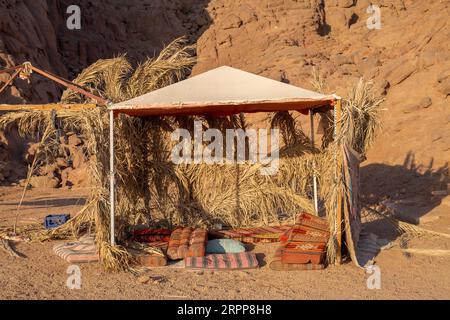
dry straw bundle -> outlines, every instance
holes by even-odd
[[[376,110],[380,100],[373,98],[367,84],[361,81],[343,106],[342,130],[336,140],[332,135],[325,135],[321,148],[312,147],[309,139],[289,112],[281,112],[273,114],[268,125],[280,129],[284,144],[280,151],[280,163],[278,175],[262,176],[259,170],[261,165],[248,163],[228,165],[187,164],[178,166],[172,163],[170,155],[174,143],[170,138],[171,132],[178,127],[193,128],[193,120],[200,120],[205,128],[246,128],[245,117],[241,115],[218,118],[208,117],[162,117],[138,118],[121,115],[116,119],[115,136],[116,160],[116,222],[118,243],[123,245],[129,227],[141,223],[157,226],[171,227],[175,225],[208,226],[220,223],[232,226],[253,226],[293,222],[293,218],[302,210],[313,212],[312,195],[312,178],[314,173],[318,176],[321,210],[328,214],[334,230],[334,216],[337,190],[346,191],[341,175],[334,170],[336,155],[344,141],[363,154],[372,141],[378,123]],[[123,246],[109,246],[109,168],[108,115],[105,106],[96,109],[68,114],[58,120],[62,129],[79,133],[86,143],[90,161],[90,174],[93,191],[86,207],[75,217],[59,228],[41,234],[40,239],[71,237],[95,228],[97,241],[105,267],[117,270],[130,268],[131,256]],[[171,84],[185,78],[195,61],[192,46],[187,45],[184,39],[177,39],[163,50],[158,57],[148,60],[134,68],[125,56],[99,61],[84,70],[74,81],[96,94],[113,102],[122,101]],[[53,129],[47,142],[55,133],[53,121],[42,122],[31,120],[37,117],[49,117],[29,112],[0,118],[0,125],[18,124],[27,133]],[[66,90],[61,98],[64,103],[87,103],[84,97]],[[333,132],[332,114],[326,114],[327,121],[326,132]],[[334,255],[332,238],[329,253]]]

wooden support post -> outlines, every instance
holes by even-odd
[[[70,112],[75,112],[84,110],[89,109],[94,109],[97,107],[96,104],[70,104],[54,103],[49,104],[24,104],[20,105],[0,104],[0,112],[29,111],[50,111],[55,110],[59,117],[59,113]]]
[[[336,264],[342,264],[342,235],[343,211],[342,213],[343,205],[343,195],[340,189],[337,196],[336,213],[336,226],[335,224],[336,232]],[[334,124],[335,126],[334,131],[335,139],[336,139],[340,131],[342,110],[340,98],[336,103],[334,110]],[[335,154],[336,175],[336,179],[339,178],[342,171],[342,155],[341,150],[337,144],[336,155]]]
[[[89,92],[77,84],[76,84],[51,73],[47,71],[42,70],[33,66],[29,62],[23,64],[24,68],[28,67],[29,68],[35,72],[68,88],[74,91],[82,94],[94,100],[98,103],[102,105],[106,105],[108,102],[107,100],[97,96]]]
[[[34,72],[51,80],[72,90],[79,93],[84,95],[94,100],[101,105],[105,105],[109,102],[105,99],[97,96],[86,90],[81,86],[77,84],[63,78],[52,73],[38,68],[33,66],[30,62],[25,62],[20,65],[0,70],[0,73],[8,73],[12,71],[15,71],[14,75],[10,79],[10,81],[5,85],[8,85],[18,74],[22,74],[25,78],[29,78],[30,74]],[[4,86],[0,91],[1,92],[7,86]]]
[[[20,70],[17,70],[14,74],[10,76],[10,79],[6,81],[2,87],[0,87],[0,95],[4,89],[6,89],[7,86],[15,79],[18,74],[19,76]]]

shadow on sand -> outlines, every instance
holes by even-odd
[[[416,163],[414,153],[408,152],[402,165],[371,164],[361,167],[361,193],[363,205],[374,205],[382,203],[394,211],[396,217],[400,220],[411,223],[416,224],[423,222],[423,218],[435,208],[440,205],[446,194],[433,193],[436,191],[447,190],[449,181],[449,168],[447,163],[439,167],[435,167],[433,159],[426,165]],[[364,229],[390,241],[395,240],[398,236],[391,224],[383,219],[373,221],[364,223]]]

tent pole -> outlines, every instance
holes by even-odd
[[[318,193],[317,182],[317,178],[315,170],[315,163],[313,160],[313,183],[314,203],[314,207],[316,215],[318,215]],[[310,126],[311,132],[310,137],[311,135],[311,143],[313,148],[315,147],[314,132],[314,120],[313,109],[309,109],[310,121]]]
[[[115,188],[114,165],[114,115],[112,110],[110,110],[109,115],[109,133],[110,155],[110,241],[112,246],[116,245],[115,244]]]
[[[343,202],[343,195],[339,189],[337,197],[335,224],[336,238],[336,247],[337,245],[336,259],[335,264],[341,264],[342,260],[342,224],[343,214],[342,210]],[[341,114],[342,114],[341,100],[337,99],[334,111],[334,135],[335,141],[339,134],[341,128],[340,127]],[[340,149],[339,144],[335,144],[337,148],[335,152],[336,179],[338,179],[340,175],[340,171],[342,170],[342,161]]]

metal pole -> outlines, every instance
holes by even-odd
[[[317,182],[317,178],[315,170],[315,163],[313,160],[313,183],[314,203],[314,207],[316,215],[318,215],[318,197]],[[313,109],[309,109],[310,118],[311,138],[311,143],[313,148],[315,147],[314,134],[314,124]]]
[[[110,110],[109,115],[109,127],[110,161],[110,241],[112,246],[116,245],[115,244],[115,188],[114,165],[114,115],[112,110]]]

